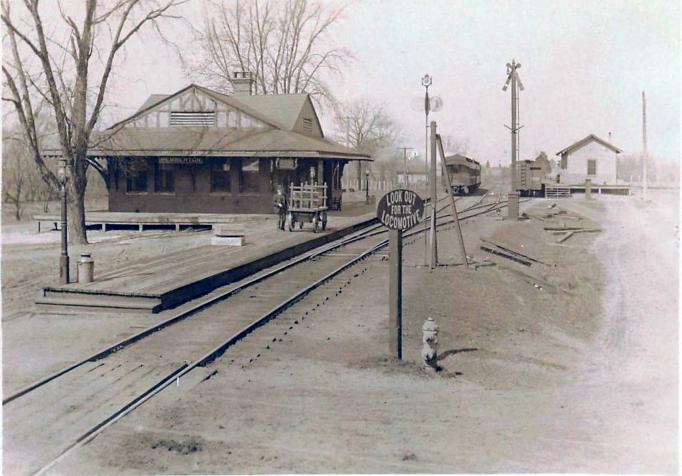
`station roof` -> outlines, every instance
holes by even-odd
[[[369,156],[362,154],[323,138],[312,137],[292,131],[273,129],[246,134],[240,131],[198,127],[186,127],[180,131],[173,128],[122,128],[112,135],[102,133],[98,135],[96,145],[89,150],[88,154],[92,156],[129,156],[133,157],[154,156],[230,157],[284,157],[334,159],[372,160]]]
[[[308,94],[266,95],[246,95],[230,96],[193,84],[172,94],[152,94],[133,115],[113,125],[106,130],[93,133],[88,153],[92,157],[192,156],[213,157],[288,157],[372,161],[370,156],[339,144],[324,137],[316,112]],[[139,121],[152,111],[167,110],[171,102],[189,94],[209,98],[258,121],[260,126],[256,128],[248,128],[190,125],[162,127],[140,126]],[[300,117],[310,117],[319,128],[308,132],[300,130]]]
[[[593,134],[591,134],[556,153],[557,157],[566,154],[570,154],[584,147],[592,142],[596,142],[609,149],[616,153],[620,153],[623,151],[612,144],[604,140]]]

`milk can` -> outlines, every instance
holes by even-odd
[[[94,278],[94,261],[92,258],[90,253],[83,253],[78,261],[78,283],[88,283],[93,282]]]

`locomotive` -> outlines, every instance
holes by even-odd
[[[461,195],[465,195],[474,192],[481,184],[481,164],[475,160],[460,154],[456,154],[445,157],[444,161],[447,172],[450,177],[450,181],[453,193]]]

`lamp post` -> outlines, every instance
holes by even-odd
[[[432,84],[432,77],[426,73],[421,79],[421,83],[425,88],[424,108],[425,114],[425,185],[428,186],[429,170],[428,152],[429,146],[429,124],[428,120],[430,109],[430,102],[428,93],[428,89]],[[428,243],[427,234],[424,232],[424,241],[425,245],[424,254],[424,265],[426,267],[428,251]],[[436,206],[433,201],[430,206]]]
[[[69,284],[70,279],[69,274],[70,265],[69,264],[67,226],[67,193],[68,171],[68,161],[63,157],[59,159],[58,177],[62,193],[61,216],[61,245],[60,268],[60,280],[61,284]]]
[[[366,204],[369,204],[369,179],[370,173],[367,167],[365,170],[365,175],[366,181],[365,179],[366,197]]]

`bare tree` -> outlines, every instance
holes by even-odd
[[[340,68],[352,56],[346,48],[331,46],[329,32],[340,19],[344,7],[330,8],[318,0],[286,0],[282,1],[262,0],[252,0],[245,2],[234,0],[229,2],[219,2],[207,11],[203,31],[197,32],[201,52],[199,65],[191,64],[189,68],[191,73],[215,88],[229,92],[231,88],[229,80],[236,71],[251,72],[254,76],[257,91],[263,94],[279,94],[308,93],[319,101],[333,104],[333,97],[323,80],[324,74],[338,72]]]
[[[383,107],[368,100],[364,99],[337,107],[335,125],[338,140],[359,152],[370,154],[375,154],[383,149],[391,149],[390,153],[381,155],[390,157],[394,155],[393,151],[399,130],[394,120],[385,112]],[[356,177],[359,185],[362,178],[362,162],[357,161]]]
[[[159,32],[159,20],[169,16],[170,9],[187,0],[118,0],[101,4],[98,0],[86,0],[67,4],[57,3],[60,19],[45,23],[38,0],[23,0],[23,9],[16,15],[10,8],[20,3],[2,0],[2,18],[5,28],[3,69],[6,95],[2,99],[13,104],[28,143],[29,150],[45,181],[59,187],[58,178],[43,158],[40,137],[37,131],[35,105],[44,100],[49,105],[58,133],[60,154],[67,160],[70,179],[68,183],[70,241],[85,244],[87,240],[85,224],[84,203],[88,167],[87,150],[91,135],[100,115],[117,53],[148,23]],[[102,70],[98,75],[92,70],[98,68]],[[102,62],[95,65],[96,59]]]
[[[3,197],[3,202],[10,203],[14,206],[16,221],[21,220],[23,208],[26,202],[44,200],[46,204],[49,199],[53,199],[57,196],[58,190],[45,181],[32,158],[23,131],[15,124],[15,127],[3,129],[3,150],[2,171],[3,181],[2,185]],[[47,123],[40,115],[38,119],[41,138],[46,135]]]

